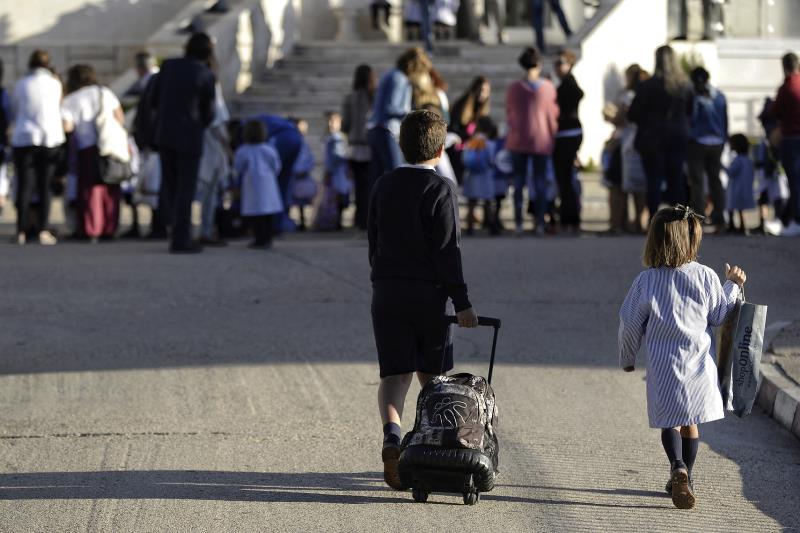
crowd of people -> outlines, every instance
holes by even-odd
[[[578,57],[564,48],[550,67],[535,47],[528,47],[517,57],[522,75],[505,92],[505,120],[497,124],[490,116],[492,88],[488,78],[478,75],[451,106],[446,82],[424,49],[411,47],[398,58],[395,67],[379,76],[369,65],[358,65],[340,110],[326,112],[327,133],[322,141],[322,161],[316,161],[305,120],[266,113],[238,120],[230,117],[218,81],[212,39],[200,32],[188,39],[183,57],[166,60],[159,68],[150,53],[136,55],[137,82],[120,98],[98,82],[91,65],[73,65],[62,84],[45,51],[35,50],[30,57],[28,73],[9,91],[0,91],[0,127],[13,161],[17,211],[16,243],[56,244],[58,237],[48,224],[52,194],[64,195],[72,238],[95,242],[122,237],[168,239],[174,253],[192,253],[252,233],[254,248],[270,247],[274,234],[308,229],[336,231],[343,228],[345,210],[354,202],[353,227],[366,230],[371,188],[379,176],[406,163],[399,147],[400,121],[414,109],[432,110],[449,125],[444,154],[436,172],[460,186],[467,234],[482,229],[495,236],[511,229],[521,235],[529,215],[535,235],[581,232],[581,182],[577,155],[583,139],[578,109],[584,93],[571,71]],[[800,64],[792,52],[783,57],[785,80],[775,100],[768,99],[760,116],[765,134],[754,146],[744,134],[728,131],[727,101],[701,66],[685,75],[672,48],[658,48],[652,76],[636,64],[625,69],[625,90],[602,111],[615,130],[604,148],[602,173],[609,190],[610,233],[642,233],[662,203],[686,205],[706,217],[707,232],[800,234],[800,140]],[[499,212],[512,189],[513,228],[505,227]],[[132,206],[132,226],[119,235],[120,204]],[[4,159],[0,179],[0,200],[10,193],[11,174]],[[144,236],[138,215],[147,207],[152,211],[150,231]],[[747,229],[744,214],[759,207],[760,226]],[[201,205],[199,236],[192,229],[192,203]]]

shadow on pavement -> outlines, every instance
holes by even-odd
[[[154,499],[321,503],[344,504],[405,503],[413,500],[398,498],[394,492],[384,487],[381,474],[373,472],[349,473],[275,473],[200,471],[155,471],[44,472],[34,473],[0,474],[0,500],[103,499]]]
[[[523,488],[528,488],[542,490],[569,491],[611,495],[647,497],[656,497],[663,498],[667,495],[663,492],[648,490],[624,489],[575,488],[571,487],[540,486],[528,485],[522,485],[505,484],[497,486]]]
[[[604,503],[594,502],[558,500],[539,498],[528,498],[524,497],[487,494],[481,496],[482,500],[493,500],[505,502],[550,505],[566,505],[611,508],[640,509],[668,509],[672,507],[671,500],[668,504],[658,505],[641,505],[633,504],[629,505],[623,504]]]
[[[728,413],[725,420],[706,424],[700,426],[700,440],[722,456],[737,463],[742,484],[742,495],[766,515],[771,517],[788,530],[800,529],[800,444],[795,437],[783,428],[777,428],[774,420],[765,416],[749,416],[742,419]],[[703,483],[703,469],[707,468],[701,447],[694,470],[695,483]],[[756,406],[753,413],[760,415],[763,411]],[[766,439],[764,435],[773,435],[779,437]]]

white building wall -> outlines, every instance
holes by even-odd
[[[622,0],[615,5],[611,6],[596,26],[585,29],[582,36],[580,60],[573,73],[586,94],[578,111],[584,128],[584,140],[579,155],[581,161],[587,162],[591,159],[597,164],[605,141],[614,129],[601,118],[604,104],[616,100],[623,85],[623,73],[628,64],[637,63],[652,73],[655,49],[667,42],[667,0]]]

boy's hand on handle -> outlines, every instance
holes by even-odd
[[[731,267],[727,262],[725,265],[725,273],[726,279],[731,281],[737,284],[741,287],[746,281],[746,274],[740,267],[736,266]]]
[[[457,318],[459,327],[473,328],[478,326],[478,318],[477,314],[473,308],[471,307],[457,313]]]

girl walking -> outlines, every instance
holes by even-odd
[[[696,262],[702,236],[702,217],[689,208],[678,205],[659,210],[651,222],[645,246],[643,263],[647,268],[636,278],[620,310],[619,346],[621,367],[627,372],[633,371],[640,344],[644,340],[648,355],[646,379],[649,427],[661,429],[662,444],[670,463],[670,478],[666,488],[677,508],[691,509],[695,503],[691,476],[698,448],[699,437],[698,424],[724,418],[723,405],[718,382],[712,327],[720,326],[734,308],[746,276],[742,268],[725,265],[727,281],[722,285],[713,270]]]
[[[497,129],[489,117],[482,117],[478,122],[475,136],[464,144],[463,159],[465,171],[464,178],[463,192],[468,201],[467,222],[467,234],[472,236],[476,219],[475,210],[479,202],[483,202],[483,226],[489,229],[490,234],[495,235],[499,233],[496,222],[496,216],[493,211],[495,196],[494,169],[495,145],[493,140],[496,136]]]
[[[240,187],[241,203],[241,214],[251,225],[256,239],[248,246],[252,248],[270,248],[272,243],[273,229],[273,216],[283,212],[284,208],[277,178],[281,169],[281,162],[277,150],[266,142],[267,132],[263,123],[258,120],[250,120],[245,125],[243,131],[244,143],[237,149],[234,159],[234,170]]]

